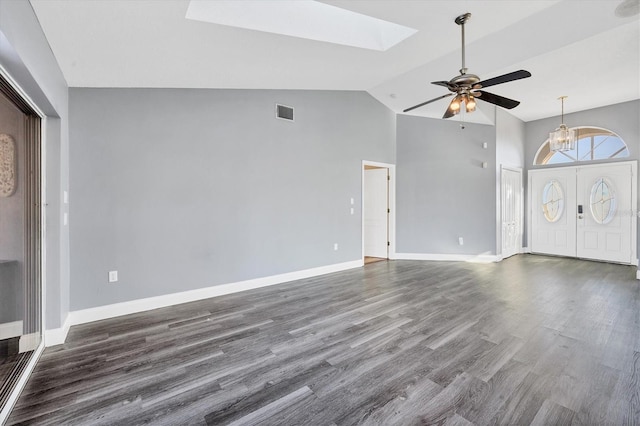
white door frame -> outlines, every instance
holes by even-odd
[[[560,167],[548,167],[528,170],[529,172],[537,170],[570,169],[579,169],[588,168],[607,167],[613,165],[630,165],[632,170],[631,183],[631,211],[628,213],[632,216],[631,225],[631,264],[638,265],[637,244],[637,218],[639,214],[638,210],[637,183],[637,174],[638,160],[632,160],[630,161],[612,162],[593,164],[576,165]],[[530,249],[532,230],[532,219],[533,215],[531,186],[532,182],[532,173],[528,173],[527,199],[528,201],[527,240]],[[638,271],[637,278],[640,279],[640,271]]]
[[[502,225],[503,218],[502,217],[502,199],[503,195],[502,190],[503,190],[502,181],[503,171],[506,170],[519,173],[520,177],[520,220],[519,239],[520,241],[518,253],[522,253],[523,249],[524,225],[524,218],[525,214],[524,209],[524,181],[523,177],[524,175],[523,168],[519,167],[512,167],[501,165],[500,168],[500,178],[499,195],[497,213],[498,221],[496,234],[497,242],[497,247],[500,247],[500,251],[499,258],[502,259],[504,252],[502,245],[503,244]]]
[[[362,260],[364,263],[364,231],[365,233],[364,224],[364,186],[365,178],[364,174],[365,170],[365,166],[369,166],[387,168],[389,172],[388,197],[389,212],[388,221],[388,234],[389,238],[388,257],[390,259],[395,259],[396,250],[395,239],[395,227],[396,219],[395,210],[396,206],[395,193],[395,164],[377,162],[373,161],[363,160],[361,167],[361,240]]]

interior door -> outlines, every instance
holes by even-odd
[[[522,244],[522,171],[503,168],[501,171],[501,223],[502,253],[503,259],[512,256],[520,252]]]
[[[364,170],[364,255],[370,257],[388,258],[388,168],[370,168]]]
[[[631,164],[625,163],[584,167],[577,169],[577,202],[578,206],[577,219],[577,257],[591,259],[625,263],[632,263],[631,231],[632,201],[632,184],[633,172]]]
[[[572,167],[544,170],[529,170],[530,178],[531,222],[531,239],[530,246],[532,252],[537,253],[576,257],[576,169]]]

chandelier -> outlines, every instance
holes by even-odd
[[[549,134],[549,138],[550,150],[554,152],[561,151],[570,151],[575,149],[576,145],[576,134],[575,129],[568,128],[564,123],[564,100],[568,96],[562,96],[557,99],[561,100],[562,106],[561,125]]]

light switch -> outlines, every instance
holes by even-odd
[[[63,191],[63,200],[64,204],[68,204],[69,199],[68,194],[68,192],[67,191]]]

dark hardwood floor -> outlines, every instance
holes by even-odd
[[[189,424],[279,425],[546,424],[640,425],[640,284],[635,278],[635,267],[522,254],[497,264],[482,264],[405,261],[378,262],[353,270],[73,327],[65,345],[46,349],[10,418],[9,424],[87,425],[118,424],[184,425]]]

